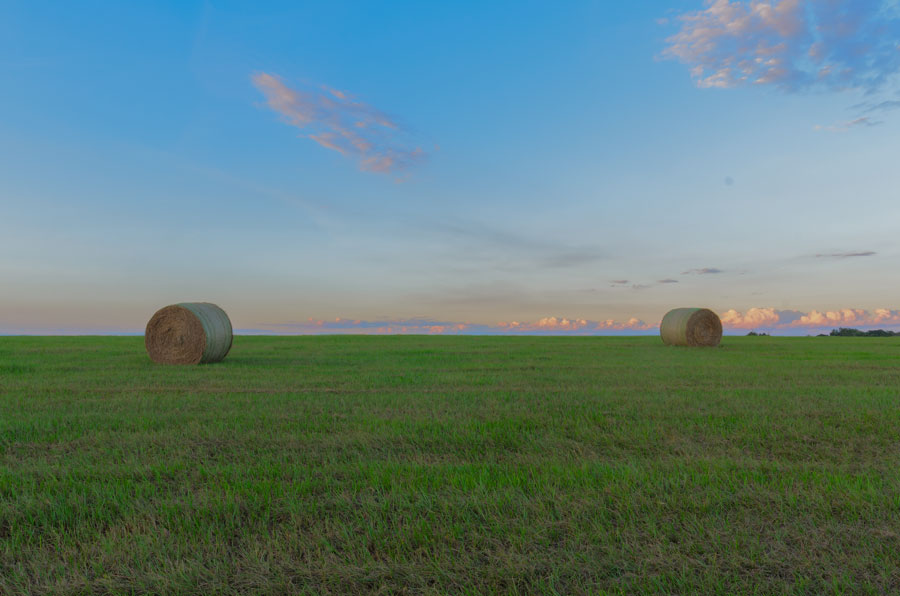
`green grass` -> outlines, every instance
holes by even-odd
[[[230,356],[220,365],[169,368],[150,363],[139,337],[0,338],[0,594],[619,594],[900,594],[900,340],[891,338],[727,338],[719,350],[665,348],[657,338],[408,337],[237,337]]]

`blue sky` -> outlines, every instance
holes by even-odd
[[[0,2],[0,248],[0,333],[137,332],[157,308],[176,301],[205,300],[223,305],[238,329],[292,332],[650,332],[671,307],[695,305],[715,309],[731,330],[767,329],[800,334],[842,325],[898,328],[897,226],[900,219],[899,108],[900,12],[897,2],[802,0],[697,2],[568,2],[76,3]]]

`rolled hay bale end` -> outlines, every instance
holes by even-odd
[[[670,311],[665,315],[660,325],[660,335],[663,342],[668,345],[679,346],[704,347],[714,347],[720,344],[722,336],[722,324],[718,316],[711,310],[704,308],[678,308]]]
[[[150,357],[155,362],[165,364],[194,364],[218,362],[225,358],[231,348],[233,335],[231,323],[226,313],[217,305],[209,303],[180,303],[162,308],[155,313],[147,324],[145,332],[145,346]]]

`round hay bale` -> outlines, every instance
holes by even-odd
[[[665,315],[660,325],[660,335],[664,344],[678,346],[705,347],[715,347],[720,343],[722,336],[722,326],[721,321],[714,311],[703,308],[679,308],[670,311]]]
[[[145,332],[145,345],[150,358],[155,362],[165,364],[193,364],[219,362],[229,353],[233,339],[231,323],[226,313],[213,303],[180,303],[162,308],[155,313],[147,324]]]

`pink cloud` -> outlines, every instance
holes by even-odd
[[[685,13],[676,17],[681,29],[666,40],[668,44],[662,55],[686,64],[698,87],[730,88],[748,84],[773,84],[787,90],[820,87],[839,90],[849,88],[875,90],[900,69],[900,53],[897,48],[900,19],[884,9],[884,3],[879,0],[707,0],[706,9]]]
[[[648,324],[637,318],[632,317],[626,321],[621,322],[610,319],[596,323],[594,330],[599,331],[613,330],[616,331],[644,331],[658,328],[658,324]]]
[[[754,329],[762,327],[769,327],[777,325],[780,320],[779,312],[772,308],[750,308],[745,314],[732,309],[725,312],[720,315],[724,328],[741,329]]]
[[[821,312],[813,310],[791,323],[791,326],[798,327],[818,327],[840,325],[851,325],[864,326],[873,324],[872,317],[867,311],[859,309],[843,309],[838,311],[831,311]]]
[[[850,327],[867,328],[881,326],[900,326],[900,311],[881,308],[872,311],[849,308],[831,311],[812,310],[807,313],[796,311],[774,309],[775,308],[752,308],[744,312],[729,310],[720,315],[725,329],[798,330],[827,330],[839,327]]]
[[[537,320],[533,325],[535,329],[548,330],[568,330],[575,331],[579,329],[582,329],[588,325],[588,322],[584,319],[578,319],[572,320],[565,318],[548,317]]]
[[[584,319],[570,319],[563,317],[546,317],[530,323],[515,321],[498,323],[496,327],[504,331],[520,333],[538,332],[543,333],[567,333],[578,332],[586,334],[606,329],[613,330],[643,329],[643,323],[637,319],[632,319],[628,322],[618,322],[610,320],[605,322],[591,321]]]
[[[354,98],[347,93],[329,87],[298,89],[288,87],[278,76],[267,73],[257,73],[252,76],[252,82],[266,97],[268,107],[281,115],[289,125],[307,131],[304,136],[326,148],[356,159],[360,170],[378,173],[391,173],[401,171],[424,161],[428,157],[421,147],[413,146],[407,133],[394,121],[384,113]]]

